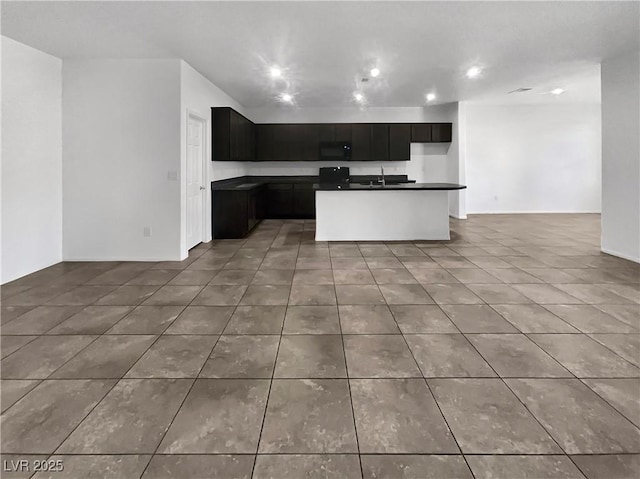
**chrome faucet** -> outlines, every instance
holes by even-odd
[[[385,167],[381,166],[381,178],[379,180],[381,184],[383,187],[386,185],[384,173],[384,168]]]

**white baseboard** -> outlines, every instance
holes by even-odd
[[[601,211],[484,211],[480,212],[467,212],[468,215],[478,215],[489,214],[493,215],[506,214],[562,214],[601,214]]]
[[[145,258],[134,258],[112,257],[106,257],[104,258],[65,258],[60,261],[65,262],[153,262],[176,261],[181,261],[184,259],[160,258],[155,257]]]
[[[637,263],[640,263],[640,257],[634,257],[605,248],[601,247],[601,251],[604,253],[614,256]]]

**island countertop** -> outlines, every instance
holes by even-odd
[[[361,191],[384,190],[458,190],[464,189],[468,188],[464,185],[449,183],[408,183],[383,185],[366,185],[349,183],[351,184],[314,184],[313,186],[314,190],[321,191]]]

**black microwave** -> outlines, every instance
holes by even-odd
[[[351,142],[321,142],[319,149],[319,160],[351,160]]]

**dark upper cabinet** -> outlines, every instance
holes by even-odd
[[[431,142],[452,142],[452,123],[431,123]]]
[[[352,142],[352,124],[334,124],[334,141],[341,142]]]
[[[255,133],[255,125],[250,121],[230,107],[217,107],[212,109],[212,160],[217,161],[249,161],[254,159]]]
[[[319,140],[321,142],[330,142],[335,141],[335,124],[318,124],[317,127],[318,128]]]
[[[403,161],[410,160],[411,124],[389,124],[389,161]]]
[[[431,124],[427,123],[418,123],[414,124],[411,124],[411,142],[431,142],[431,137],[432,131]]]
[[[369,161],[371,158],[371,124],[353,124],[351,129],[352,135],[352,161]]]
[[[350,142],[352,146],[352,161],[407,161],[410,157],[410,142],[452,142],[452,123],[397,123],[393,124],[373,123],[272,124],[255,124],[231,108],[227,107],[212,108],[212,159],[216,161],[317,161],[319,157],[319,146],[321,142]]]
[[[389,124],[370,124],[370,160],[375,161],[389,161]]]

